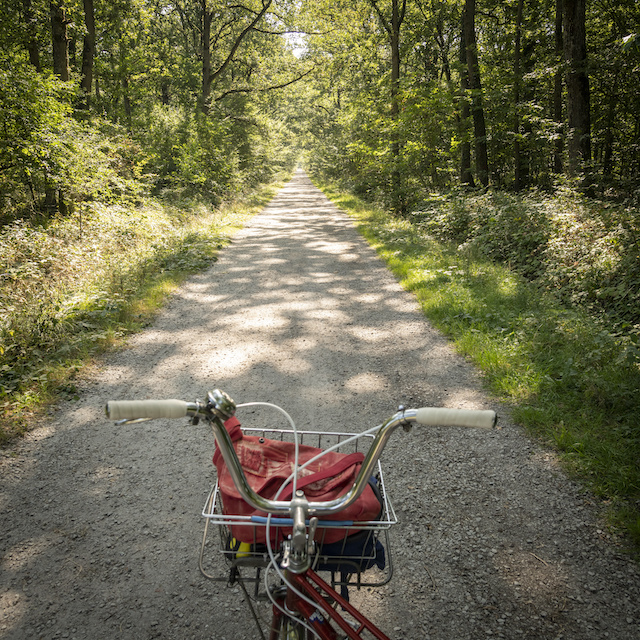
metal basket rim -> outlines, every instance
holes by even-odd
[[[382,498],[383,507],[380,519],[369,521],[354,521],[347,526],[344,522],[326,521],[320,521],[317,529],[330,528],[337,528],[349,530],[368,530],[387,529],[398,523],[396,515],[387,493],[381,464],[379,459],[377,465],[378,476]],[[218,480],[217,479],[207,497],[201,515],[211,523],[220,526],[237,526],[266,527],[266,523],[257,522],[250,516],[223,514],[219,498]],[[297,434],[304,436],[346,438],[356,436],[373,439],[374,435],[369,433],[337,432],[306,430],[297,430]],[[291,429],[259,428],[255,427],[242,427],[242,431],[251,434],[261,433],[265,435],[270,434],[290,435],[294,436],[296,432]],[[288,527],[288,523],[276,523],[276,526]]]

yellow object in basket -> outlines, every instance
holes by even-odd
[[[231,544],[231,548],[236,552],[234,557],[239,558],[248,557],[251,552],[251,544],[249,543],[239,541],[232,537]]]

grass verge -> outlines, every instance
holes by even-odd
[[[453,340],[457,348],[484,372],[486,383],[494,394],[511,405],[513,417],[533,435],[557,450],[567,471],[588,486],[606,505],[610,523],[630,541],[634,552],[640,556],[640,362],[637,345],[614,334],[586,314],[565,308],[555,299],[505,267],[493,263],[469,249],[458,250],[436,241],[406,220],[395,218],[327,185],[320,185],[326,195],[354,218],[360,231],[375,248],[404,287],[415,294],[423,311],[430,321]]]
[[[71,217],[48,221],[46,225],[33,225],[21,221],[3,228],[0,233],[0,435],[0,446],[32,429],[50,403],[63,396],[76,396],[75,377],[96,356],[121,343],[126,336],[145,327],[170,294],[192,273],[205,269],[216,261],[218,252],[244,224],[272,198],[281,183],[263,187],[238,201],[215,208],[200,201],[182,201],[177,205],[150,199],[136,207],[94,205]]]

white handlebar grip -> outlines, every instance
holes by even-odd
[[[417,410],[416,415],[416,421],[422,425],[431,426],[452,426],[475,427],[489,429],[495,426],[497,421],[497,414],[491,410],[472,410],[458,409],[436,408],[425,407]]]
[[[122,401],[109,401],[106,406],[107,415],[110,419],[117,420],[155,419],[158,418],[179,418],[187,416],[187,409],[188,403],[184,401],[175,399],[167,400]]]

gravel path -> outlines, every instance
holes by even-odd
[[[214,638],[231,640],[256,637],[237,589],[203,579],[196,564],[203,524],[199,514],[214,477],[212,437],[205,425],[187,426],[185,421],[158,421],[118,427],[103,418],[105,400],[162,397],[197,398],[217,386],[239,401],[272,401],[286,408],[301,428],[363,430],[393,413],[398,405],[497,408],[502,427],[492,432],[437,429],[397,434],[385,452],[386,483],[401,522],[391,531],[396,574],[390,586],[352,593],[352,598],[394,639],[594,639],[637,640],[640,636],[640,572],[600,528],[590,497],[560,472],[552,456],[526,438],[505,411],[483,393],[479,377],[422,318],[412,297],[403,291],[345,217],[299,172],[267,208],[239,233],[212,269],[193,278],[175,295],[157,321],[83,383],[79,401],[61,405],[48,422],[2,456],[0,563],[0,639]],[[255,417],[245,409],[244,422],[249,425]]]

